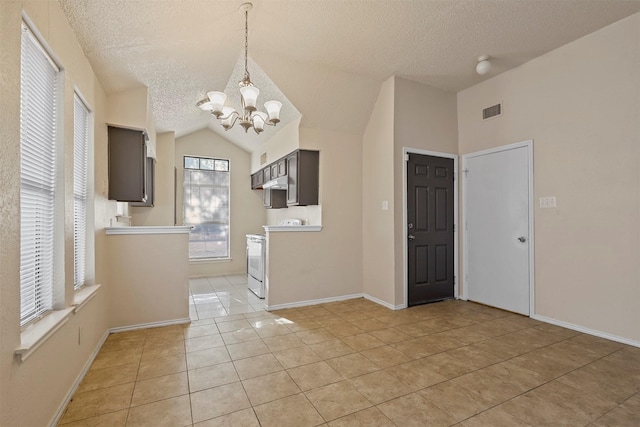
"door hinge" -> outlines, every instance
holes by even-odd
[[[457,282],[457,278],[455,275],[453,278],[453,284],[455,285]]]
[[[456,224],[453,224],[453,231],[456,232]]]
[[[405,161],[409,161],[409,154],[407,153],[405,153],[405,157],[404,159]]]

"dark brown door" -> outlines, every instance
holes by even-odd
[[[454,294],[454,163],[453,159],[414,154],[409,154],[407,173],[407,215],[408,275],[408,305],[410,306],[453,298]]]

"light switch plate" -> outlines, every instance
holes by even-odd
[[[389,205],[388,201],[384,200],[386,201],[382,201],[382,206],[381,206],[383,211],[387,211],[389,209]]]
[[[539,202],[540,204],[540,208],[555,208],[556,206],[556,197],[554,196],[550,196],[548,197],[540,197]]]

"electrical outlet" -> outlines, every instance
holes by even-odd
[[[381,207],[383,211],[387,211],[389,209],[389,205],[388,201],[384,200],[386,201],[382,201]]]
[[[556,198],[555,196],[552,196],[548,197],[541,197],[539,200],[540,208],[555,208],[556,206]]]

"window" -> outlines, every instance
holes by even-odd
[[[189,249],[190,259],[229,258],[229,195],[230,189],[229,160],[184,156],[183,201],[183,224],[193,226],[189,240]]]
[[[74,179],[73,183],[74,199],[74,289],[78,289],[85,284],[86,260],[86,241],[87,219],[87,176],[89,124],[89,111],[78,95],[74,93]]]
[[[21,179],[20,196],[20,268],[21,326],[50,311],[53,307],[54,265],[54,212],[56,163],[55,154],[57,112],[57,83],[59,70],[32,32],[23,22],[21,44],[21,94],[20,117],[20,175]]]

